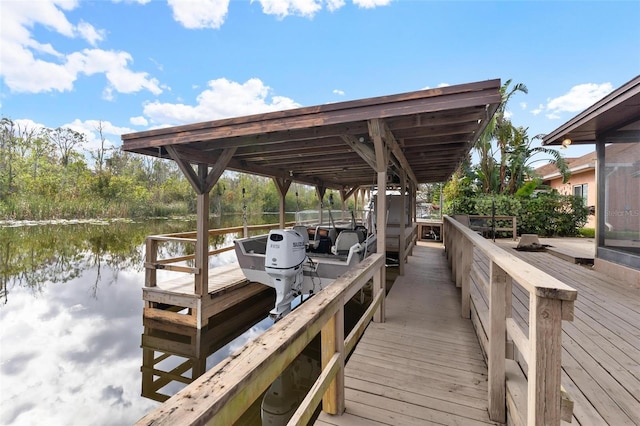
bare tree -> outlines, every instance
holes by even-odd
[[[49,129],[47,132],[49,139],[56,147],[59,153],[62,165],[66,167],[69,163],[71,156],[75,149],[80,148],[86,143],[86,139],[83,134],[68,128],[62,128],[60,127],[55,129]]]
[[[104,168],[107,152],[113,149],[113,147],[107,147],[106,145],[107,141],[104,135],[104,131],[103,122],[100,120],[95,128],[99,135],[100,139],[100,148],[91,152],[91,156],[95,161],[96,165],[96,169],[100,174]]]

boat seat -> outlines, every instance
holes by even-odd
[[[334,246],[336,242],[338,234],[338,231],[334,228],[330,228],[328,233],[330,241],[331,241],[331,246]]]
[[[349,253],[350,248],[354,245],[359,244],[359,239],[357,231],[348,230],[344,230],[338,234],[335,244],[331,249],[332,253],[336,255],[345,255]]]
[[[356,232],[358,237],[358,241],[361,243],[365,241],[366,237],[365,231],[361,229],[356,229]]]
[[[318,243],[318,241],[317,240],[311,241],[309,239],[309,234],[308,229],[306,226],[302,225],[295,225],[292,229],[297,232],[303,237],[305,245],[306,248],[313,247],[317,247]]]

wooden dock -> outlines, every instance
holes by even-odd
[[[154,287],[143,286],[143,298],[145,302],[144,317],[189,326],[206,325],[209,318],[232,307],[245,300],[259,294],[273,292],[273,289],[262,284],[248,281],[244,275],[237,262],[209,270],[208,297],[200,297],[194,293],[193,276],[185,275],[169,280],[159,280]]]
[[[398,277],[386,299],[386,322],[370,324],[345,366],[345,388],[346,410],[342,417],[321,413],[315,424],[324,426],[335,425],[419,425],[437,424],[466,425],[496,424],[489,420],[487,409],[487,368],[471,321],[460,317],[460,292],[452,282],[442,243],[419,243],[414,249],[413,254],[405,268],[405,275]]]
[[[640,286],[623,283],[597,271],[561,259],[547,252],[519,252],[511,249],[512,243],[500,242],[501,246],[532,265],[554,276],[577,290],[579,295],[575,302],[574,321],[563,323],[562,348],[562,383],[574,404],[574,416],[572,424],[587,425],[639,425],[640,419]],[[528,328],[528,298],[518,286],[513,285],[513,297],[520,302],[514,304],[514,318],[522,328]],[[477,257],[475,261],[484,261]]]

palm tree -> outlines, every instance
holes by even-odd
[[[479,172],[483,192],[487,193],[504,192],[506,184],[507,167],[506,164],[506,153],[508,149],[509,142],[513,134],[513,127],[506,114],[508,101],[517,92],[529,93],[527,87],[521,83],[516,84],[511,88],[512,79],[508,79],[503,85],[500,90],[502,98],[501,102],[491,121],[487,126],[476,144],[475,148],[480,157]],[[494,157],[493,146],[493,140],[496,140],[500,155],[500,162],[498,170],[496,171],[496,161]]]
[[[533,158],[539,154],[544,154],[552,157],[551,164],[555,164],[563,177],[563,184],[568,181],[571,175],[567,165],[559,151],[553,149],[540,146],[532,146],[533,140],[537,139],[541,139],[542,135],[537,135],[530,139],[527,133],[528,128],[520,127],[512,127],[512,132],[510,140],[505,152],[505,162],[506,168],[505,172],[507,180],[506,185],[506,192],[510,194],[514,194],[529,180],[533,177],[533,169],[531,166],[534,162],[546,160],[545,159],[533,160]]]
[[[514,135],[514,128],[510,120],[505,116],[507,104],[511,97],[517,92],[529,93],[527,87],[521,83],[516,84],[510,89],[511,79],[509,79],[501,88],[502,101],[496,112],[496,124],[494,132],[494,136],[497,140],[498,146],[500,150],[500,166],[499,175],[500,185],[499,192],[504,192],[506,183],[506,154],[511,139]]]

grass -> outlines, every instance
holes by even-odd
[[[582,237],[589,238],[595,238],[595,229],[593,228],[580,228],[578,231],[580,236]]]

